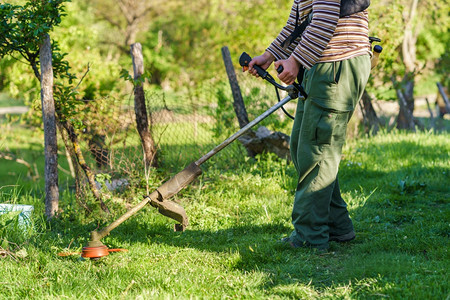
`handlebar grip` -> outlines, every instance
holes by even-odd
[[[277,74],[281,74],[284,70],[284,67],[281,65],[275,70],[279,73]]]
[[[239,64],[243,67],[248,67],[249,64],[252,59],[246,52],[244,52],[240,55],[239,60]]]
[[[248,67],[249,64],[252,59],[246,52],[244,52],[240,55],[239,62],[242,67]],[[267,71],[266,71],[258,65],[253,65],[253,68],[257,71],[258,75],[264,79],[266,78],[268,74]]]

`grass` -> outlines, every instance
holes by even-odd
[[[21,100],[13,99],[6,94],[7,93],[1,93],[0,91],[0,107],[18,106],[22,106],[25,105],[23,100]]]
[[[61,217],[47,224],[43,217],[44,208],[42,193],[36,193],[37,186],[27,184],[25,171],[11,165],[0,168],[2,182],[14,172],[14,187],[0,186],[0,202],[31,204],[35,206],[32,231],[24,233],[7,229],[2,237],[13,256],[0,258],[0,299],[106,299],[229,299],[446,299],[450,296],[448,271],[449,259],[449,158],[450,146],[448,134],[417,133],[411,134],[394,131],[390,133],[381,133],[375,137],[352,140],[346,144],[340,171],[341,187],[357,232],[357,240],[347,244],[332,243],[328,253],[319,253],[308,249],[293,250],[281,248],[277,241],[291,232],[290,213],[296,180],[293,165],[268,154],[255,160],[244,159],[235,152],[228,152],[215,158],[205,166],[203,175],[174,198],[185,207],[191,223],[185,233],[172,232],[173,222],[159,214],[151,207],[146,208],[114,230],[103,242],[111,248],[127,248],[127,253],[114,253],[98,261],[84,260],[78,256],[58,257],[58,253],[64,251],[79,251],[87,243],[90,231],[107,223],[125,211],[124,201],[110,202],[115,215],[106,220],[84,215],[68,189],[61,193]],[[128,191],[126,203],[136,203],[140,198],[139,192]],[[28,153],[25,149],[36,147],[23,142],[15,149]],[[155,178],[155,187],[165,178]]]

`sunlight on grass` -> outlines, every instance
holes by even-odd
[[[203,167],[203,175],[172,199],[184,206],[191,223],[185,233],[173,233],[172,228],[174,222],[159,214],[151,207],[145,208],[113,231],[102,241],[111,248],[127,248],[127,253],[113,253],[99,261],[83,260],[79,256],[59,257],[58,253],[64,251],[81,251],[88,241],[90,231],[109,222],[95,215],[86,216],[78,206],[72,192],[62,186],[60,218],[48,223],[43,216],[44,209],[42,192],[35,188],[25,189],[26,176],[16,179],[13,186],[0,189],[0,202],[31,204],[35,206],[33,217],[34,231],[21,237],[9,231],[1,237],[11,254],[25,248],[26,255],[0,258],[0,269],[6,276],[1,280],[0,295],[13,299],[38,298],[102,299],[107,298],[142,299],[151,298],[162,299],[189,298],[222,299],[230,298],[249,299],[441,299],[447,296],[449,289],[447,277],[448,254],[449,168],[449,136],[424,133],[408,134],[394,132],[349,141],[345,147],[339,175],[343,196],[348,203],[357,236],[356,240],[348,244],[331,243],[329,251],[323,255],[307,249],[292,250],[281,248],[277,241],[291,232],[290,216],[296,179],[293,165],[272,155],[263,155],[254,160],[246,159],[235,152],[225,152]],[[138,191],[126,191],[126,195],[128,203],[136,203],[141,199]],[[124,201],[110,202],[116,216],[125,211]],[[151,185],[157,187],[169,175],[154,173]],[[9,170],[1,169],[0,175],[6,178],[13,168],[17,173],[17,166],[11,165]]]

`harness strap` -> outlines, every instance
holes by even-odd
[[[340,13],[340,18],[359,12],[363,11],[370,6],[370,0],[341,0]],[[313,11],[312,11],[305,21],[298,25],[299,13],[298,3],[296,9],[296,22],[294,30],[280,45],[285,50],[299,37],[301,36],[303,32],[310,23]]]

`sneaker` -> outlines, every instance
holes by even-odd
[[[279,242],[283,245],[289,246],[291,248],[300,248],[305,246],[301,245],[300,245],[291,241],[290,237],[284,237],[286,238],[282,238]]]
[[[299,244],[291,240],[290,237],[284,237],[286,238],[282,238],[279,242],[280,243],[284,246],[295,249],[298,248],[306,248],[315,249],[322,252],[327,250],[328,246],[329,245],[312,245],[306,242]]]
[[[356,238],[355,233],[352,229],[352,231],[346,234],[340,235],[330,235],[329,237],[329,241],[342,242],[347,242],[352,240]]]

